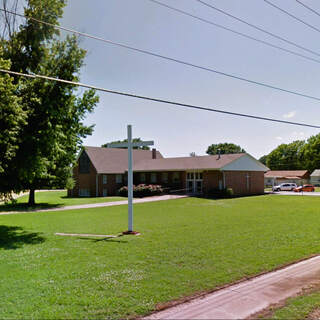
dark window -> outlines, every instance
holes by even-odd
[[[90,173],[90,162],[89,158],[85,152],[83,152],[80,157],[79,160],[79,173]]]

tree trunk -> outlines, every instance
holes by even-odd
[[[35,189],[30,189],[29,193],[29,197],[28,206],[34,206],[35,204]]]

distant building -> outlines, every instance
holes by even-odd
[[[317,186],[320,186],[320,169],[315,169],[317,170],[314,170],[310,176],[310,183]]]
[[[188,193],[197,194],[205,194],[214,189],[232,188],[235,195],[264,194],[264,172],[269,169],[250,155],[245,153],[239,154],[230,154],[203,156],[163,158],[162,154],[154,149],[152,150],[133,150],[133,158],[134,184],[160,184],[168,190],[183,190]],[[73,170],[75,182],[75,187],[67,192],[71,196],[111,196],[116,195],[119,188],[127,184],[128,154],[126,149],[103,148],[97,147],[84,147]]]
[[[266,172],[264,176],[265,186],[271,186],[278,185],[282,183],[289,183],[287,182],[295,183],[298,185],[302,185],[308,183],[309,181],[310,176],[307,170],[289,170],[275,171],[271,170],[271,171]]]

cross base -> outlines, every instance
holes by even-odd
[[[136,231],[131,231],[127,230],[127,231],[122,232],[122,235],[140,235],[140,232]]]

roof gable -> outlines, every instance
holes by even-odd
[[[260,171],[265,172],[269,170],[269,168],[264,165],[260,162],[250,155],[246,153],[241,157],[236,159],[230,163],[226,164],[221,170],[230,171]]]
[[[319,177],[320,175],[320,169],[315,169],[317,170],[314,170],[310,176],[314,176]]]

